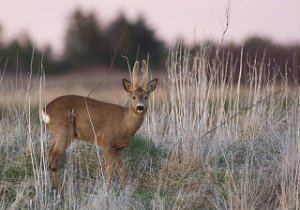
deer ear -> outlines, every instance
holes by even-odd
[[[132,92],[132,90],[133,86],[131,82],[125,79],[123,79],[123,83],[124,89],[128,92]]]
[[[150,92],[154,91],[157,85],[158,81],[158,79],[153,79],[152,81],[148,82],[147,86],[147,90]]]

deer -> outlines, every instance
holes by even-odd
[[[125,90],[129,95],[129,102],[127,107],[100,101],[87,97],[75,95],[66,95],[58,97],[52,101],[42,110],[41,117],[46,124],[51,133],[52,139],[52,145],[48,152],[48,167],[51,172],[52,188],[60,191],[60,185],[58,173],[58,162],[65,151],[74,139],[77,139],[88,143],[100,145],[103,150],[104,161],[106,189],[109,190],[113,173],[116,167],[118,169],[119,183],[125,187],[124,150],[132,141],[133,137],[142,124],[148,107],[148,101],[150,93],[154,91],[159,80],[156,78],[148,82],[148,67],[147,62],[143,59],[141,71],[141,79],[139,76],[139,61],[135,62],[132,72],[132,84],[128,79],[123,79],[123,86]]]

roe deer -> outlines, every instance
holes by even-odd
[[[130,102],[128,108],[113,104],[99,101],[84,96],[67,95],[59,97],[49,103],[41,114],[42,119],[45,121],[52,134],[52,146],[48,153],[48,158],[49,168],[52,174],[53,189],[60,189],[59,179],[57,170],[58,162],[66,149],[74,138],[90,143],[96,143],[103,147],[104,154],[105,166],[106,186],[107,190],[109,189],[115,162],[118,166],[119,180],[122,186],[124,186],[125,177],[124,166],[124,150],[131,142],[134,135],[142,124],[148,105],[148,98],[150,93],[156,88],[158,80],[156,78],[148,83],[148,69],[146,61],[142,60],[142,72],[140,84],[139,83],[139,64],[136,60],[133,70],[132,83],[124,78],[123,83],[124,89],[130,94]]]

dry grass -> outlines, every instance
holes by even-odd
[[[270,79],[266,82],[262,78],[260,71],[268,71],[267,67],[259,64],[251,76],[247,87],[224,80],[220,72],[230,71],[230,65],[224,65],[228,60],[218,60],[213,66],[207,63],[207,48],[203,47],[196,55],[192,55],[186,50],[172,49],[167,62],[166,77],[160,80],[160,88],[153,97],[149,112],[143,126],[126,152],[127,182],[125,189],[119,189],[118,180],[114,180],[114,185],[110,192],[105,192],[103,180],[101,151],[98,147],[75,141],[66,152],[62,162],[60,176],[63,181],[63,188],[61,194],[55,194],[51,189],[46,157],[50,135],[40,121],[37,112],[44,104],[58,95],[73,94],[87,95],[91,89],[99,80],[98,73],[76,74],[54,78],[46,77],[46,86],[42,76],[31,80],[29,88],[26,80],[24,87],[16,87],[7,81],[3,83],[0,91],[2,116],[0,124],[0,209],[7,209],[299,209],[300,146],[299,141],[300,130],[299,111],[299,90],[297,86],[289,87],[287,83],[279,84]],[[120,75],[110,72],[103,80],[103,84],[91,97],[120,104],[125,104],[126,95],[120,82],[125,75]],[[214,76],[206,77],[207,72],[215,72]]]

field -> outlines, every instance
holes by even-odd
[[[112,71],[89,74],[76,73],[59,77],[44,77],[42,70],[40,76],[34,77],[29,74],[20,78],[13,78],[3,75],[0,85],[1,112],[0,129],[0,209],[226,209],[299,209],[300,151],[299,86],[289,83],[283,74],[280,82],[263,76],[269,66],[262,63],[255,63],[252,73],[248,75],[248,85],[242,85],[240,76],[236,83],[222,73],[232,69],[227,60],[218,60],[211,66],[207,61],[207,52],[205,48],[194,54],[185,49],[175,48],[171,50],[164,71],[156,75],[160,79],[158,88],[151,97],[151,102],[146,119],[131,144],[126,150],[126,187],[121,190],[116,177],[110,191],[106,192],[104,184],[102,150],[95,145],[74,141],[65,154],[60,166],[60,177],[63,186],[61,192],[57,194],[52,190],[47,162],[47,151],[50,146],[50,134],[39,118],[39,110],[48,102],[57,96],[69,93],[87,95],[100,80],[101,84],[90,96],[101,100],[126,105],[127,96],[121,84],[121,77],[129,78],[128,74],[117,74]],[[243,69],[239,68],[239,75],[243,74]],[[208,78],[207,72],[213,72]]]

